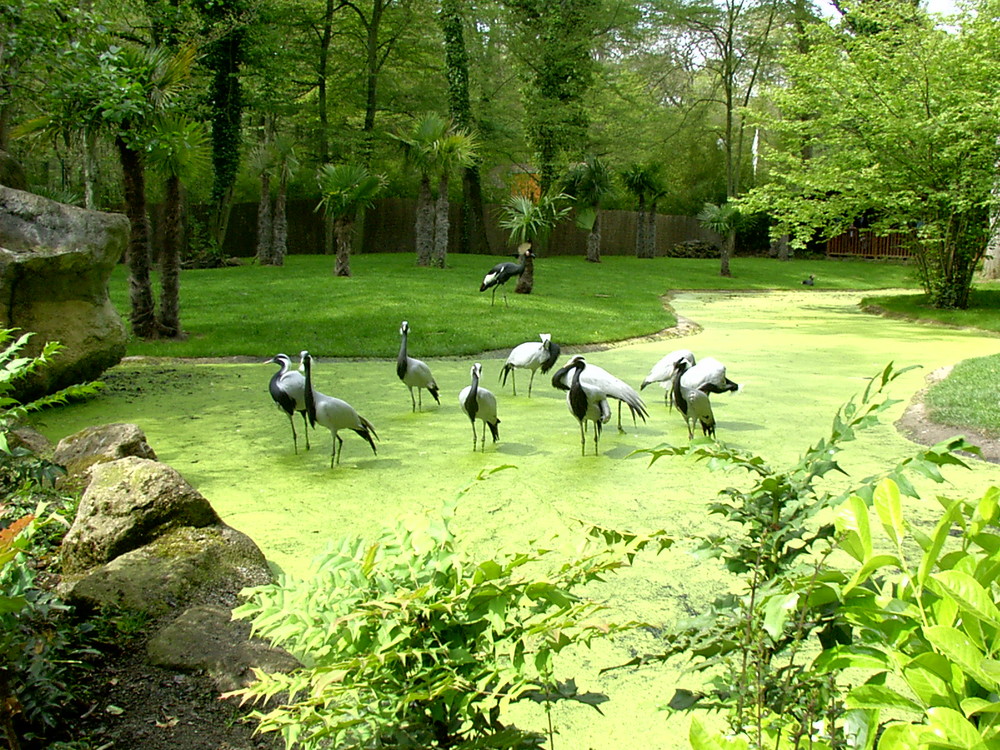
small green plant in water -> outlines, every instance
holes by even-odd
[[[257,713],[261,731],[280,731],[288,748],[473,748],[528,748],[541,746],[543,734],[503,723],[500,717],[507,705],[526,698],[547,704],[567,699],[599,707],[605,696],[578,691],[573,680],[557,678],[556,657],[564,649],[608,637],[634,624],[614,625],[602,620],[602,606],[579,596],[575,589],[627,565],[644,546],[667,548],[671,541],[661,534],[638,536],[589,527],[586,538],[590,542],[570,560],[547,548],[499,555],[475,562],[462,552],[450,527],[456,503],[450,503],[438,520],[396,526],[374,541],[345,538],[336,551],[318,560],[311,580],[288,580],[247,591],[248,601],[233,612],[235,617],[252,620],[254,632],[290,650],[305,666],[290,674],[258,674],[256,683],[234,694],[250,702],[280,701],[280,705]]]
[[[857,717],[844,706],[833,673],[815,670],[803,653],[839,643],[847,636],[832,597],[810,596],[829,571],[828,559],[837,546],[834,510],[850,495],[871,501],[878,483],[888,478],[907,495],[918,496],[906,474],[913,471],[940,482],[942,465],[964,465],[954,452],[974,448],[958,438],[921,452],[879,475],[865,478],[855,490],[833,495],[820,480],[832,472],[846,473],[836,459],[844,444],[855,439],[857,431],[878,423],[880,414],[897,402],[886,397],[887,386],[904,372],[889,364],[873,379],[858,400],[852,399],[836,413],[829,436],[812,445],[795,464],[783,470],[772,468],[764,459],[703,438],[683,447],[667,446],[647,451],[654,461],[669,456],[689,456],[709,462],[711,468],[741,468],[755,477],[751,489],[728,488],[709,506],[710,512],[727,520],[724,533],[703,536],[696,545],[695,554],[705,559],[719,559],[739,580],[732,592],[716,598],[703,613],[679,623],[666,633],[664,652],[631,661],[631,665],[683,656],[690,660],[690,670],[708,676],[707,690],[677,690],[669,705],[672,710],[715,709],[725,712],[737,748],[843,747]],[[728,747],[709,732],[697,720],[692,723],[691,742],[697,748]]]

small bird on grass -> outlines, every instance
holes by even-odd
[[[815,274],[810,274],[808,278],[804,279],[801,283],[808,286],[814,286],[815,280]]]

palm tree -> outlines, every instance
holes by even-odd
[[[273,239],[273,213],[271,199],[271,181],[275,168],[275,153],[268,140],[263,140],[249,153],[248,166],[250,172],[259,176],[260,188],[257,216],[257,233],[256,262],[260,265],[270,265],[274,262]]]
[[[273,141],[278,179],[278,187],[276,195],[272,220],[273,233],[272,242],[272,264],[278,266],[283,265],[287,250],[287,215],[286,210],[288,186],[289,181],[298,169],[299,165],[298,157],[295,148],[295,142],[289,135],[280,135]]]
[[[502,206],[499,222],[500,226],[509,231],[509,242],[516,247],[528,242],[535,246],[544,240],[558,222],[562,218],[570,211],[569,196],[561,193],[557,194],[547,193],[539,197],[537,202],[528,196],[520,195],[511,196]],[[528,254],[525,261],[525,269],[519,278],[514,292],[529,295],[533,289],[533,258]]]
[[[195,47],[185,47],[175,52],[159,47],[116,47],[77,56],[68,56],[66,60],[84,62],[61,69],[55,89],[58,93],[50,114],[25,123],[20,129],[21,133],[42,132],[67,134],[73,131],[82,132],[86,138],[102,128],[112,134],[122,169],[124,198],[131,229],[126,257],[129,268],[130,322],[133,335],[142,338],[153,337],[158,333],[150,277],[150,249],[145,180],[146,149],[153,124],[169,110],[174,98],[189,78],[195,55]]]
[[[663,185],[659,175],[659,165],[649,164],[633,164],[620,174],[620,179],[625,189],[637,198],[638,204],[637,227],[635,251],[637,258],[654,258],[656,243],[656,201],[664,192]]]
[[[449,180],[451,172],[456,169],[471,166],[474,162],[476,155],[476,145],[474,137],[464,131],[449,130],[433,144],[433,165],[439,176],[439,180],[433,234],[434,238],[433,247],[432,265],[441,268],[445,268],[449,236]]]
[[[203,124],[178,117],[164,117],[154,125],[147,150],[147,160],[152,169],[165,177],[164,239],[160,257],[161,287],[160,307],[157,322],[161,336],[176,337],[181,333],[179,317],[179,283],[180,251],[182,243],[183,186],[189,183],[207,167],[210,152],[206,129]]]
[[[406,136],[391,135],[401,144],[407,165],[418,173],[419,179],[415,225],[417,266],[429,266],[434,246],[434,210],[431,184],[435,163],[435,144],[443,138],[448,131],[448,123],[445,118],[432,113],[417,122],[410,134]]]
[[[364,166],[354,164],[334,165],[326,164],[319,169],[318,176],[321,198],[318,208],[322,208],[326,217],[333,221],[333,229],[337,246],[337,253],[334,273],[338,276],[350,276],[350,252],[354,231],[354,225],[358,211],[371,206],[375,198],[386,182],[381,175],[371,175]]]
[[[563,182],[563,192],[571,198],[576,211],[575,223],[580,228],[588,232],[587,245],[587,260],[591,262],[600,262],[600,245],[601,237],[599,215],[601,203],[609,198],[615,190],[610,172],[600,159],[592,156],[572,167]]]
[[[720,254],[721,263],[720,270],[720,276],[731,277],[730,262],[734,249],[736,232],[742,221],[742,217],[738,209],[730,204],[717,205],[707,202],[697,218],[703,226],[716,232],[723,237],[723,243]]]

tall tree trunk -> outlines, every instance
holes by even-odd
[[[334,220],[333,224],[337,250],[334,274],[339,277],[351,277],[350,262],[351,243],[353,232],[353,220],[348,218],[343,217]]]
[[[593,263],[601,263],[600,250],[601,239],[600,220],[599,212],[595,217],[592,228],[587,238],[586,253],[586,260]]]
[[[1000,279],[1000,211],[997,207],[997,201],[1000,201],[1000,159],[994,165],[994,179],[991,191],[994,202],[989,214],[989,232],[982,272],[982,278],[986,280],[993,280]],[[996,139],[996,145],[1000,148],[1000,134]]]
[[[180,251],[182,240],[182,189],[180,179],[176,176],[171,176],[166,183],[164,210],[164,234],[160,257],[161,293],[158,322],[163,335],[170,337],[180,336],[181,331],[179,317],[179,283]]]
[[[420,181],[417,200],[415,225],[417,265],[425,267],[430,265],[433,247],[434,221],[434,209],[429,178],[425,176]]]
[[[720,276],[727,277],[733,276],[730,269],[730,260],[732,256],[735,243],[735,230],[730,230],[724,235],[720,255]]]
[[[320,128],[319,153],[321,165],[327,163],[330,157],[329,142],[329,135],[330,131],[327,98],[327,90],[330,49],[333,33],[333,16],[335,12],[342,4],[335,7],[334,0],[327,0],[324,16],[320,42],[320,49],[317,76],[317,100]]]
[[[260,173],[260,193],[257,216],[257,237],[256,260],[259,265],[272,265],[274,256],[273,243],[273,222],[270,189],[270,174],[265,170]]]
[[[653,258],[656,256],[657,240],[657,222],[656,199],[650,201],[645,217],[647,225],[646,230],[646,258]]]
[[[449,213],[448,177],[444,174],[440,179],[438,196],[436,202],[435,211],[432,265],[438,268],[445,268],[446,264],[450,225]]]
[[[635,254],[637,258],[647,258],[648,243],[646,238],[647,226],[645,211],[645,196],[641,193],[638,197],[638,210],[636,214]]]
[[[139,338],[150,338],[156,335],[154,303],[150,278],[150,253],[149,232],[144,179],[144,167],[141,153],[132,150],[120,134],[115,140],[123,172],[123,186],[127,216],[130,221],[130,235],[127,253],[127,262],[129,270],[130,321],[133,335]]]
[[[515,293],[522,294],[531,294],[533,290],[533,278],[534,272],[533,261],[534,259],[532,255],[525,256],[525,269],[518,279],[515,289]]]
[[[210,44],[205,59],[213,73],[210,94],[212,129],[212,157],[214,174],[211,194],[212,200],[212,212],[210,222],[210,238],[219,249],[223,246],[228,228],[234,186],[240,161],[241,127],[243,103],[239,74],[244,51],[245,30],[240,24],[221,37]]]
[[[464,39],[462,9],[465,0],[441,0],[440,23],[445,38],[445,65],[448,84],[449,111],[456,126],[471,133],[476,128],[472,115],[468,81],[468,56]],[[468,253],[490,253],[487,235],[480,177],[478,165],[474,164],[463,169],[463,200],[461,208],[460,251]]]
[[[274,207],[273,224],[272,264],[276,266],[283,266],[287,252],[287,183],[288,179],[287,170],[282,169]]]

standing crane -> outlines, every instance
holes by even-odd
[[[621,403],[626,404],[630,409],[634,423],[637,416],[645,420],[648,415],[645,405],[637,391],[626,383],[598,366],[584,362],[583,372],[579,376],[584,387],[589,387],[604,393],[607,397],[619,400],[618,417],[618,428],[620,432],[624,431],[621,425]],[[577,355],[565,366],[554,373],[551,384],[558,389],[566,391],[571,387],[573,374],[572,370],[577,366],[577,360],[584,361],[582,356]]]
[[[606,394],[592,385],[584,384],[581,375],[588,366],[582,356],[575,356],[565,368],[570,376],[570,385],[567,392],[567,404],[571,413],[579,421],[581,437],[581,455],[585,455],[586,431],[586,421],[592,421],[594,426],[594,450],[596,456],[599,451],[599,440],[603,427],[610,419],[611,413]]]
[[[352,430],[369,443],[374,454],[378,454],[373,438],[378,438],[373,425],[363,417],[349,404],[341,399],[332,397],[315,390],[312,385],[311,365],[313,359],[307,352],[303,352],[303,361],[305,369],[305,388],[307,408],[310,423],[314,426],[318,424],[330,430],[332,435],[331,468],[339,464],[343,440],[338,433],[342,429]]]
[[[418,410],[418,405],[422,410],[421,389],[426,389],[432,395],[436,402],[440,404],[438,387],[429,367],[423,361],[407,356],[407,341],[410,328],[408,322],[403,320],[400,328],[401,344],[397,360],[396,372],[398,376],[409,389],[414,412]],[[414,400],[413,388],[417,388],[417,396]]]
[[[488,427],[495,444],[499,438],[498,426],[500,422],[497,416],[497,402],[493,393],[479,385],[481,374],[481,363],[475,363],[470,370],[471,378],[471,384],[463,389],[459,395],[459,403],[471,422],[473,434],[473,450],[476,450],[477,435],[475,423],[476,419],[482,420],[483,424],[481,443],[483,453],[485,448],[486,431]]]
[[[560,354],[560,347],[552,341],[549,333],[541,333],[539,342],[528,342],[520,344],[511,350],[501,370],[504,387],[509,373],[512,377],[513,395],[516,395],[516,380],[514,376],[514,369],[521,368],[531,370],[528,395],[530,399],[533,380],[536,371],[540,368],[543,374],[547,373],[556,362]]]
[[[740,389],[739,385],[727,377],[726,367],[718,359],[707,357],[695,364],[691,364],[682,376],[683,385],[690,389],[697,389],[707,393],[715,393],[734,392]]]
[[[519,263],[507,261],[499,263],[492,267],[484,277],[479,292],[492,288],[491,307],[495,302],[495,295],[497,287],[505,285],[509,279],[520,276],[524,272],[528,257],[536,257],[532,251],[530,242],[524,242],[518,248]],[[506,306],[507,300],[504,286],[503,296]]]
[[[695,363],[695,355],[688,349],[678,349],[666,355],[654,365],[640,386],[640,391],[650,384],[656,382],[661,384],[665,391],[665,401],[668,406],[672,406],[672,392],[673,380],[676,372],[675,365],[678,360],[685,359],[692,367]]]
[[[693,438],[693,423],[700,423],[704,436],[715,437],[716,424],[708,393],[699,388],[693,388],[685,385],[685,374],[690,371],[687,360],[680,359],[674,367],[677,371],[673,380],[673,397],[674,405],[684,418],[690,439]]]
[[[305,379],[302,373],[291,370],[291,358],[283,352],[264,362],[277,364],[281,367],[271,378],[269,384],[269,391],[272,398],[278,407],[288,415],[293,436],[293,444],[297,455],[297,436],[294,423],[294,413],[299,412],[303,417],[306,450],[310,448],[308,433],[308,426],[305,392]]]

